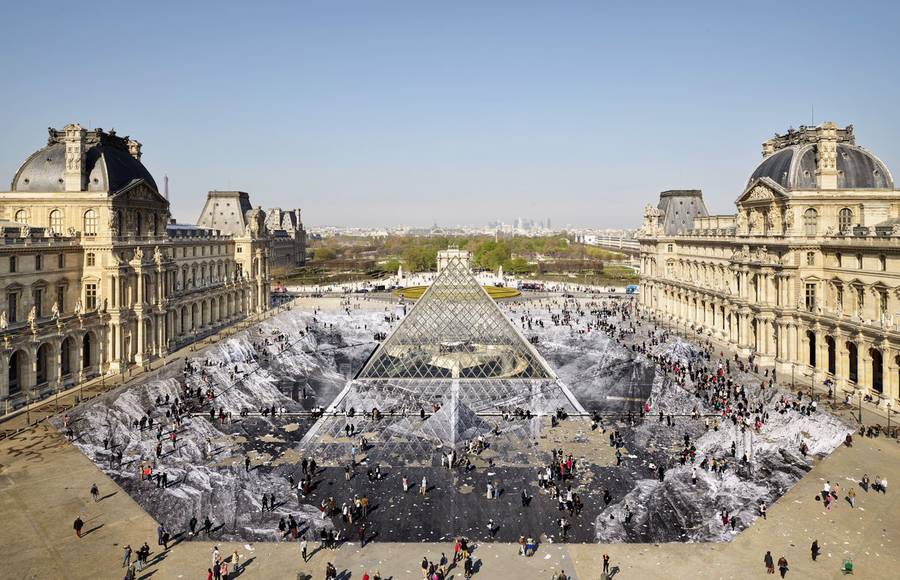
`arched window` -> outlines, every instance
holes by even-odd
[[[23,209],[19,209],[21,210],[16,211],[14,221],[22,225],[26,225],[28,222],[28,211]]]
[[[49,216],[50,228],[51,232],[55,234],[63,234],[63,213],[59,209],[55,209],[50,212]]]
[[[853,215],[853,211],[849,208],[843,208],[839,211],[838,224],[838,228],[841,233],[848,233],[852,227]]]
[[[88,209],[84,214],[84,234],[90,236],[95,236],[97,233],[98,220],[96,211],[93,209]]]
[[[804,213],[804,223],[805,235],[810,236],[815,236],[817,233],[817,226],[818,212],[813,208],[809,208]]]

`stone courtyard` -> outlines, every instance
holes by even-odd
[[[209,554],[211,541],[239,549],[254,559],[246,572],[250,577],[272,577],[277,565],[319,576],[327,558],[341,563],[350,578],[376,567],[395,578],[416,577],[422,554],[436,560],[460,534],[475,542],[483,577],[515,577],[514,570],[528,570],[526,577],[542,577],[563,566],[575,578],[595,577],[599,555],[608,550],[622,571],[682,565],[682,542],[705,542],[689,561],[699,565],[698,554],[730,550],[735,566],[745,558],[761,569],[762,553],[750,555],[746,546],[783,534],[759,536],[758,529],[786,523],[781,513],[792,515],[779,549],[808,549],[808,534],[836,533],[813,522],[821,517],[848,519],[846,526],[866,528],[868,549],[861,554],[856,541],[832,544],[831,558],[875,559],[889,552],[890,526],[873,537],[868,518],[883,518],[886,505],[869,514],[865,502],[885,502],[884,496],[862,496],[857,521],[848,518],[849,505],[825,513],[812,499],[823,478],[843,481],[876,470],[878,453],[896,453],[896,444],[866,439],[827,458],[853,426],[826,413],[772,419],[764,436],[739,437],[735,428],[705,431],[702,421],[688,417],[698,399],[628,345],[642,342],[640,331],[622,341],[599,328],[596,313],[620,303],[605,298],[548,296],[502,304],[503,310],[537,348],[589,414],[602,423],[593,430],[590,416],[569,416],[552,427],[549,416],[530,421],[503,415],[482,417],[495,427],[484,450],[472,456],[470,469],[441,467],[445,446],[432,441],[433,455],[409,461],[381,456],[377,462],[360,449],[348,482],[343,456],[321,460],[310,493],[299,496],[288,477],[299,479],[300,443],[315,421],[308,411],[327,407],[375,349],[374,333],[390,333],[398,323],[393,302],[374,298],[314,299],[189,358],[188,369],[175,363],[160,376],[118,389],[68,414],[74,446],[46,426],[3,443],[4,512],[17,513],[10,521],[27,530],[54,528],[57,539],[72,537],[70,519],[80,512],[90,532],[80,545],[92,545],[103,537],[103,572],[83,577],[114,577],[115,544],[148,542],[156,552],[156,521],[171,531],[176,544],[148,574],[189,578],[206,569],[188,554]],[[685,432],[705,454],[725,455],[732,440],[754,453],[752,471],[733,470],[720,479],[700,470],[698,483],[692,486],[689,467],[671,461]],[[573,454],[579,465],[570,483],[585,503],[579,515],[570,518],[536,482],[553,449]],[[320,552],[306,568],[298,560],[297,544],[279,542],[278,521],[290,515],[300,522],[299,531],[316,545],[321,529],[339,530],[348,539],[336,553]],[[360,549],[354,526],[319,511],[320,502],[333,497],[339,505],[363,494],[370,499],[365,548]],[[69,497],[71,518],[32,525],[19,506],[54,497]],[[183,418],[173,451],[165,397],[172,401],[200,387],[202,404]],[[695,348],[669,335],[657,349],[674,356],[697,356]],[[536,537],[540,547],[534,559],[515,557],[518,536]],[[212,533],[191,538],[186,532],[190,516],[212,519]],[[232,418],[209,420],[206,388],[214,388],[216,405],[232,411]],[[168,477],[166,487],[141,479],[137,470],[142,461]],[[20,559],[25,578],[30,570],[51,570],[60,564],[44,556],[40,562]],[[608,435],[617,430],[622,437],[623,464],[618,466]],[[717,520],[723,507],[740,518],[735,532]],[[93,505],[86,491],[96,480],[105,499]],[[793,449],[802,438],[809,442],[810,458],[803,461]],[[157,424],[142,430],[132,423],[148,411]],[[718,567],[711,577],[740,577],[739,568]],[[758,501],[771,505],[767,521],[756,520]],[[261,496],[275,493],[276,508],[261,510]],[[562,513],[571,524],[564,542],[557,523]],[[650,465],[667,465],[665,481],[659,482]],[[384,477],[371,483],[366,472],[377,464]],[[501,490],[496,500],[485,497],[489,480]],[[157,426],[162,421],[161,455],[155,458]],[[623,328],[629,325],[619,314],[602,318]],[[658,411],[675,418],[677,429],[657,419]],[[426,497],[416,495],[422,476],[430,483]],[[642,402],[651,401],[649,416],[641,419]],[[405,475],[412,484],[405,495],[399,480]],[[39,475],[48,482],[34,486],[25,482]],[[53,480],[53,494],[35,493]],[[35,554],[41,544],[32,535],[30,553]],[[747,372],[739,380],[760,382]],[[523,507],[522,490],[533,499]],[[276,416],[259,411],[276,406]],[[63,416],[54,424],[65,433]],[[803,477],[811,469],[826,475]],[[113,449],[123,449],[121,464]],[[843,476],[831,475],[831,463]]]

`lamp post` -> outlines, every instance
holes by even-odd
[[[892,402],[888,401],[886,405],[887,411],[887,434],[889,438],[891,435],[891,428],[890,430],[891,424],[891,423]]]
[[[863,398],[862,389],[858,389],[857,391],[858,397],[858,419],[860,423],[861,425],[863,421],[862,416],[862,402]]]

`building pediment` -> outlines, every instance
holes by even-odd
[[[751,181],[736,202],[739,205],[761,205],[777,201],[785,200],[788,196],[784,188],[769,177],[761,177]]]
[[[114,194],[111,198],[118,202],[127,204],[131,202],[137,202],[144,205],[151,205],[165,207],[170,202],[152,188],[143,180],[135,180]]]

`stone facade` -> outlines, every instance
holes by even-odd
[[[878,158],[855,144],[852,126],[840,128],[830,123],[781,134],[763,144],[763,160],[736,201],[737,213],[730,215],[697,216],[689,229],[667,232],[664,205],[646,207],[640,233],[642,280],[640,300],[645,310],[665,320],[727,343],[744,356],[753,355],[761,367],[774,367],[782,380],[793,372],[804,382],[831,381],[838,390],[864,392],[896,406],[900,387],[900,199],[889,171]]]
[[[73,123],[60,131],[51,128],[48,144],[28,158],[17,173],[8,192],[0,192],[0,287],[4,288],[0,301],[0,401],[22,402],[100,374],[114,373],[162,356],[181,345],[269,307],[271,241],[262,208],[248,208],[239,218],[242,227],[224,233],[219,230],[178,224],[170,220],[168,200],[160,194],[151,175],[141,163],[141,143],[100,129],[88,131]]]
[[[291,268],[304,265],[306,261],[306,232],[302,222],[300,209],[286,211],[280,208],[272,208],[267,211],[265,221],[270,240],[270,260],[272,268]],[[205,205],[198,220],[198,225],[219,231],[230,236],[246,227],[242,218],[251,207],[248,193],[239,191],[210,191]]]

